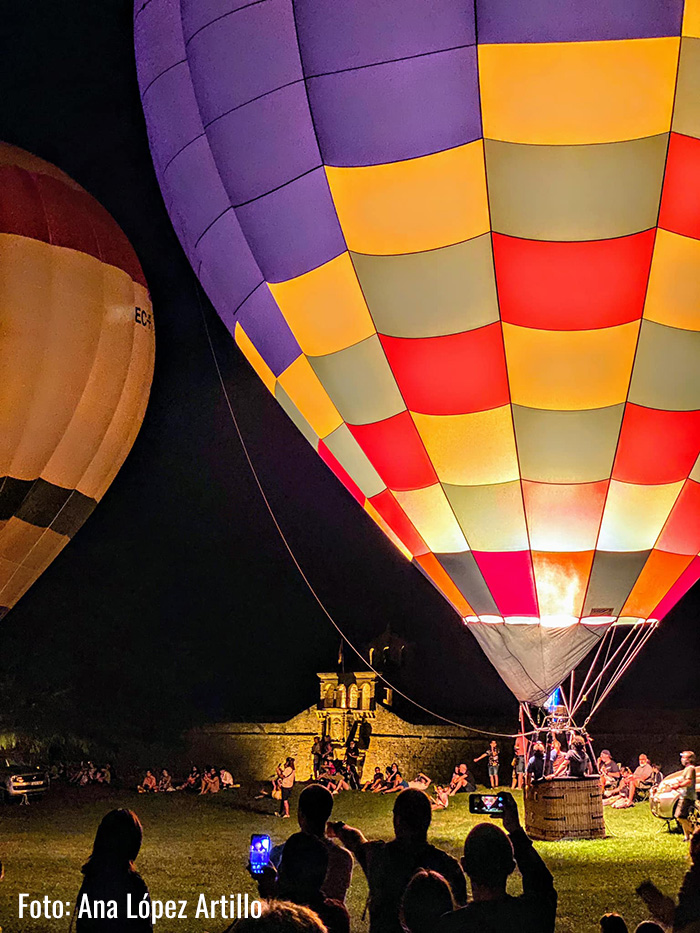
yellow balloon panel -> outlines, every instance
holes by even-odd
[[[253,344],[240,323],[236,323],[235,330],[235,339],[237,344],[248,361],[258,376],[271,393],[274,394],[276,381],[276,377]]]
[[[269,287],[303,352],[311,356],[325,355],[348,347],[376,333],[375,329],[348,253],[344,253],[334,259],[303,275],[282,283],[271,283]]]
[[[671,122],[679,43],[679,37],[599,42],[538,43],[482,45],[478,49],[481,99],[485,137],[508,142],[547,145],[571,145],[622,141],[668,132]]]
[[[409,491],[395,491],[394,495],[406,514],[430,549],[435,552],[461,552],[470,549],[442,487],[439,484]]]
[[[700,330],[700,277],[697,272],[700,267],[700,241],[664,230],[657,230],[644,311],[644,318],[660,324],[690,330]]]
[[[591,410],[616,405],[626,401],[640,324],[636,322],[595,330],[542,330],[503,323],[503,330],[512,402],[533,409],[559,410]]]
[[[382,255],[420,252],[458,243],[486,233],[490,226],[487,200],[483,144],[481,140],[420,158],[380,165],[347,168],[325,167],[336,209],[349,249],[355,252]]]
[[[627,552],[646,550],[653,547],[683,486],[683,482],[648,486],[625,483],[611,480],[597,546],[598,550]]]
[[[327,394],[305,356],[299,356],[279,377],[279,383],[318,436],[322,438],[334,431],[342,424],[343,420]]]
[[[505,483],[519,478],[511,409],[509,405],[491,410],[460,415],[433,416],[413,413],[413,419],[439,478],[442,482],[453,485],[476,485]]]

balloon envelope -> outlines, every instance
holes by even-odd
[[[138,260],[118,225],[88,193],[53,166],[15,147],[0,143],[0,618],[10,609],[78,530],[107,490],[128,453],[141,426],[149,394],[154,364],[154,336],[151,304]]]
[[[455,607],[517,697],[541,703],[614,623],[659,620],[700,576],[700,113],[700,11],[681,0],[610,0],[588,4],[534,0],[440,0],[354,0],[340,4],[322,0],[140,0],[134,8],[138,72],[154,163],[173,223],[200,281],[249,362],[311,444],[366,511]]]

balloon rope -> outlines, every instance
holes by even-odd
[[[450,719],[417,702],[392,684],[383,674],[379,673],[345,634],[327,608],[304,571],[281,527],[264,489],[245,442],[226,387],[215,350],[200,293],[200,285],[196,283],[196,294],[207,339],[222,391],[237,435],[250,470],[272,521],[292,561],[309,591],[324,614],[343,640],[369,669],[395,693],[423,712],[454,727],[485,736],[495,736],[515,739],[519,733],[505,733],[479,729]]]
[[[641,633],[641,637],[637,636],[617,670],[612,676],[596,703],[592,708],[586,720],[586,724],[591,719],[597,710],[635,659],[657,627],[658,623],[652,623],[645,626],[640,624]]]
[[[601,689],[607,692],[607,682],[605,687],[603,687],[603,678],[607,669],[611,666],[620,653],[622,652],[622,659],[617,667],[613,668],[609,678],[615,677],[618,670],[625,662],[628,656],[628,651],[633,647],[639,635],[639,628],[643,630],[643,626],[632,625],[629,629],[620,642],[614,652],[604,666],[599,672],[590,687],[591,690],[596,689],[596,693],[587,718],[587,722],[601,703],[602,699],[599,695]],[[613,626],[613,635],[608,647],[612,650],[615,629]]]
[[[609,654],[610,639],[608,637],[612,631],[612,625],[603,635],[600,639],[596,652],[578,692],[575,702],[574,702],[571,715],[574,716],[584,700],[585,694],[589,681],[592,676],[604,645],[607,644],[607,649],[604,663],[607,662],[607,658]]]

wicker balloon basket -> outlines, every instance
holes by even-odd
[[[563,839],[588,839],[603,838],[605,834],[602,793],[598,776],[583,778],[557,778],[529,786],[525,789],[525,821],[527,833],[534,839],[551,841]]]

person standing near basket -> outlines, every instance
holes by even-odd
[[[498,787],[499,753],[499,746],[495,740],[491,740],[488,750],[478,757],[473,759],[474,763],[478,762],[484,758],[488,758],[488,773],[490,785],[493,788]]]
[[[295,759],[288,756],[283,767],[278,765],[277,773],[281,795],[279,812],[276,814],[283,818],[290,818],[289,801],[295,781]]]

